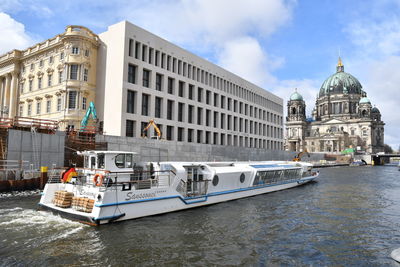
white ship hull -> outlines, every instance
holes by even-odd
[[[82,183],[47,183],[39,204],[43,208],[80,221],[98,225],[115,221],[119,221],[166,213],[213,204],[262,194],[292,188],[310,182],[319,175],[315,172],[311,172],[310,164],[289,162],[248,162],[246,163],[157,163],[154,169],[161,172],[152,175],[149,180],[136,180],[132,181],[132,177],[122,182],[117,181],[125,179],[121,176],[115,176],[112,184],[97,186],[90,182]],[[54,202],[55,193],[60,191],[94,201],[93,208],[88,212],[76,210],[76,206],[66,207],[58,207]],[[169,170],[161,170],[167,166]]]

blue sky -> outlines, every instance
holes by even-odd
[[[385,123],[385,142],[398,150],[400,143],[400,116],[397,111],[400,105],[400,74],[400,1],[396,0],[365,1],[289,0],[185,0],[178,1],[168,0],[127,0],[105,1],[97,0],[81,1],[73,0],[64,2],[45,0],[0,0],[0,54],[15,48],[24,48],[62,32],[66,25],[75,24],[87,26],[95,32],[100,33],[106,30],[108,26],[122,20],[127,20],[225,68],[274,93],[283,98],[285,103],[295,88],[303,95],[307,103],[308,114],[312,110],[318,90],[325,79],[334,72],[339,50],[345,66],[345,70],[359,79],[372,103],[380,109]]]

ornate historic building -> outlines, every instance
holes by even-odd
[[[296,90],[291,96],[287,106],[287,122],[286,127],[287,133],[287,149],[293,151],[326,152],[340,152],[348,148],[352,148],[369,153],[374,153],[383,151],[384,141],[384,123],[381,119],[381,115],[379,109],[371,105],[371,101],[367,97],[366,92],[362,90],[362,86],[356,78],[348,73],[344,72],[344,67],[340,58],[339,59],[336,72],[325,80],[321,87],[317,97],[315,106],[312,112],[312,118],[306,118],[306,104],[301,95]]]
[[[99,45],[99,37],[84,26],[68,26],[65,32],[25,50],[14,50],[0,57],[0,117],[13,118],[17,116],[44,119],[59,120],[61,130],[67,126],[78,128],[81,120],[90,102],[95,100],[97,52]]]

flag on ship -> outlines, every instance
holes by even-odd
[[[61,180],[65,183],[67,183],[71,181],[72,177],[76,177],[77,175],[77,173],[74,167],[71,167],[65,171],[62,175]]]

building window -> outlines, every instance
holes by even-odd
[[[173,140],[173,126],[167,126],[167,140]]]
[[[214,106],[217,107],[218,105],[218,94],[216,93],[214,93]]]
[[[194,85],[189,84],[188,91],[188,98],[191,100],[193,100],[194,94],[193,90],[194,92]]]
[[[20,83],[20,94],[23,94],[24,90],[24,83]]]
[[[129,39],[128,52],[128,56],[132,57],[133,53],[133,43],[134,43],[133,39]]]
[[[136,92],[134,91],[128,90],[127,99],[127,113],[130,113],[134,114],[135,112],[135,108]]]
[[[184,128],[180,127],[178,127],[178,141],[184,141]]]
[[[200,125],[202,124],[202,115],[203,111],[202,111],[203,109],[199,107],[197,109],[197,124]]]
[[[75,55],[79,54],[79,47],[74,46],[73,48],[72,46],[72,54],[76,54]]]
[[[63,60],[64,58],[64,52],[61,52],[60,55],[60,60]]]
[[[197,143],[202,143],[202,135],[203,131],[201,130],[197,130]]]
[[[90,52],[89,49],[86,49],[85,52],[85,56],[88,57],[89,57]]]
[[[149,95],[145,94],[142,94],[142,115],[144,116],[148,116],[149,114]]]
[[[48,87],[52,86],[52,74],[48,74]]]
[[[214,115],[213,126],[215,129],[217,126],[218,116],[218,112],[214,111]]]
[[[63,73],[61,70],[59,73],[58,79],[59,77],[58,81],[60,85],[61,84],[63,79]]]
[[[82,99],[82,109],[85,110],[87,109],[87,99],[88,98],[84,97]]]
[[[42,77],[38,77],[38,89],[41,89],[42,87]]]
[[[86,67],[84,70],[83,80],[86,82],[88,81],[88,70]]]
[[[156,76],[156,90],[158,91],[162,91],[162,80],[163,76],[161,74],[157,73]]]
[[[207,90],[206,93],[206,104],[210,105],[208,104],[210,104],[211,92]]]
[[[143,86],[145,87],[149,87],[150,85],[150,72],[149,70],[145,70],[144,68],[143,73]]]
[[[178,103],[178,121],[183,122],[184,110],[184,103]]]
[[[34,65],[35,64],[31,63],[30,68],[31,71],[34,70]]]
[[[161,118],[162,102],[162,98],[158,97],[156,97],[155,100],[155,117],[157,118]]]
[[[198,88],[198,92],[197,90],[198,94],[198,100],[197,98],[198,102],[202,102],[203,98],[203,89],[199,87]]]
[[[135,58],[138,59],[139,59],[140,45],[140,43],[139,42],[135,42]]]
[[[57,100],[57,111],[61,111],[62,101],[61,97],[58,97]]]
[[[187,138],[188,136],[187,141],[189,142],[193,142],[193,138],[194,130],[192,129],[188,129],[188,133],[187,136],[188,134]]]
[[[193,123],[193,113],[194,107],[193,105],[189,105],[188,108],[188,123]]]
[[[41,112],[41,102],[37,102],[36,109],[36,113],[38,116]]]
[[[53,63],[53,56],[50,56],[49,58],[49,62],[50,64]]]
[[[19,108],[19,116],[21,116],[22,118],[23,114],[23,105],[20,105]]]
[[[28,108],[27,115],[30,116],[31,116],[32,110],[32,104],[30,103],[28,104]]]
[[[126,136],[129,137],[135,137],[135,121],[131,120],[126,120]]]
[[[221,103],[220,104],[222,109],[226,108],[225,107],[225,96],[221,95]]]
[[[76,109],[76,102],[77,92],[75,91],[69,91],[68,94],[68,108],[71,109]]]
[[[148,137],[148,130],[149,129],[145,130],[146,126],[147,128],[148,122],[141,122],[141,133],[142,137]]]
[[[174,94],[174,79],[169,77],[168,78],[168,93],[170,94]]]
[[[179,81],[179,90],[178,94],[180,97],[184,97],[184,89],[185,83],[181,81]]]
[[[174,101],[170,100],[168,100],[167,103],[167,118],[168,120],[172,120],[174,112]]]
[[[136,83],[136,71],[137,67],[133,65],[129,64],[128,67],[128,82],[131,83]]]
[[[210,126],[210,120],[211,114],[211,110],[208,110],[207,108],[206,113],[206,126]]]
[[[40,60],[39,62],[39,66],[42,67],[43,67],[43,60]]]
[[[70,65],[70,79],[73,80],[77,80],[78,78],[78,65],[74,64]]]
[[[46,105],[46,113],[50,113],[51,111],[51,100],[49,100],[51,99],[47,100]]]

